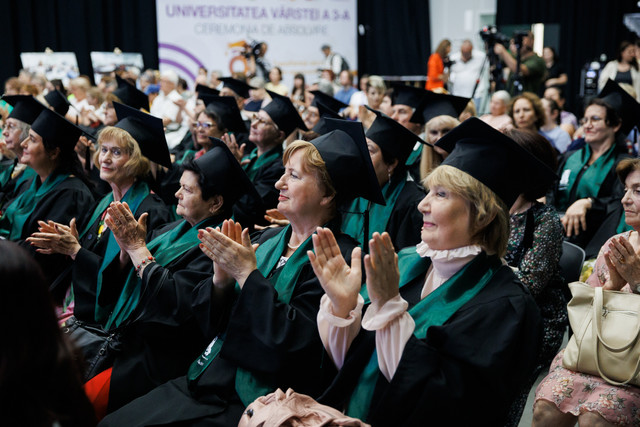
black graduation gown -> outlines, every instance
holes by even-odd
[[[30,216],[26,220],[18,243],[30,252],[42,269],[48,284],[51,284],[70,263],[70,258],[65,255],[60,254],[44,255],[36,252],[36,248],[30,245],[25,239],[38,231],[38,220],[46,221],[50,220],[67,225],[72,218],[81,218],[94,202],[92,194],[83,181],[76,177],[69,176],[48,193],[37,203]],[[83,224],[78,224],[79,229]]]
[[[9,204],[16,198],[31,186],[32,178],[24,180],[18,184],[18,179],[22,176],[23,170],[20,175],[14,178],[9,179],[4,186],[0,187],[0,212],[4,211]]]
[[[166,425],[181,422],[180,425],[191,425],[224,426],[237,425],[244,407],[235,390],[236,368],[241,367],[276,382],[278,387],[284,390],[290,387],[301,393],[316,395],[326,387],[335,373],[335,368],[323,349],[316,325],[316,316],[323,291],[308,262],[303,267],[296,284],[289,304],[279,303],[273,285],[256,270],[248,277],[232,311],[221,352],[211,363],[198,379],[188,384],[186,376],[164,384],[105,418],[101,426],[121,426]],[[336,237],[342,253],[349,263],[351,252],[355,246],[355,241],[342,233]],[[259,243],[275,235],[280,229],[269,229],[257,237]]]
[[[71,270],[71,276],[67,274],[63,274],[56,279],[55,288],[60,291],[67,289],[70,284],[69,280],[74,274],[72,271],[79,268],[87,272],[84,279],[95,282],[96,277],[91,277],[87,274],[92,271],[97,274],[105,253],[108,239],[107,238],[112,232],[107,228],[104,230],[102,238],[98,240],[96,239],[100,221],[99,216],[90,227],[87,233],[79,240],[82,247],[76,257],[77,262],[73,262]],[[148,194],[133,214],[137,220],[144,212],[150,214],[147,218],[147,241],[149,241],[154,230],[160,226],[169,223],[173,219],[173,215],[171,211],[156,194]],[[100,202],[98,200],[86,214],[81,222],[86,225]],[[83,228],[78,231],[82,232]]]
[[[380,372],[366,421],[375,426],[459,425],[478,425],[497,426],[504,425],[510,405],[535,367],[541,340],[542,323],[534,299],[519,281],[509,267],[503,266],[481,292],[464,305],[443,325],[429,328],[425,339],[410,338],[406,345],[396,372],[390,383]],[[319,400],[340,409],[344,408],[364,367],[370,359],[375,343],[375,333],[362,330],[348,351],[344,365],[332,385]],[[425,278],[420,276],[401,289],[401,293],[411,306],[418,302]]]
[[[593,237],[604,220],[607,213],[608,206],[612,203],[621,199],[623,195],[621,192],[622,186],[618,185],[619,181],[615,171],[616,167],[621,160],[631,157],[628,153],[623,141],[618,137],[616,140],[616,146],[615,163],[605,178],[599,190],[597,195],[593,200],[593,205],[587,212],[587,229],[579,234],[568,239],[572,243],[576,244],[584,249]],[[556,181],[551,191],[547,196],[547,203],[556,206],[555,202],[559,195],[559,181]],[[563,154],[562,160],[558,170],[558,175],[561,176],[567,160],[576,151],[572,151]],[[569,206],[578,199],[573,194],[569,201]]]
[[[153,263],[143,271],[140,303],[128,318],[132,321],[122,328],[121,341],[122,350],[116,356],[113,366],[110,386],[108,412],[115,410],[168,380],[185,374],[192,361],[196,359],[208,342],[200,331],[198,324],[191,308],[192,303],[191,296],[195,284],[206,279],[210,282],[212,274],[212,262],[197,245],[165,266]],[[75,303],[75,317],[88,323],[94,323],[95,290],[95,269],[92,282],[74,279]],[[121,275],[108,267],[104,272],[103,291],[99,297],[103,305],[113,304],[118,298],[124,281]],[[156,237],[176,227],[182,221],[177,221],[160,228],[154,232],[152,237]],[[215,218],[218,223],[223,218]]]
[[[281,178],[284,173],[284,167],[282,161],[282,147],[279,146],[273,149],[280,151],[280,155],[272,161],[261,166],[257,171],[252,181],[257,192],[261,200],[257,200],[250,195],[246,195],[240,198],[233,207],[233,212],[234,218],[244,226],[252,228],[254,224],[266,224],[264,217],[266,209],[277,208],[279,192],[275,187],[275,183]],[[256,161],[256,157],[252,162]]]
[[[423,222],[422,214],[418,210],[417,206],[424,198],[426,194],[422,187],[413,181],[407,181],[404,187],[398,196],[387,225],[386,230],[391,236],[396,252],[408,246],[416,246],[420,241],[420,232]]]

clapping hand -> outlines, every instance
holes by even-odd
[[[68,255],[75,259],[76,255],[81,248],[79,241],[75,218],[73,218],[68,226],[50,221],[38,221],[39,227],[39,231],[31,235],[27,240],[32,245],[37,247],[37,252],[45,254],[52,254],[56,253],[61,254]]]
[[[364,261],[366,276],[367,289],[372,305],[378,308],[382,307],[387,301],[395,297],[399,292],[399,277],[398,258],[389,234],[385,232],[381,235],[376,231],[369,242],[369,254],[365,256]]]
[[[327,295],[331,301],[333,313],[339,317],[347,318],[351,310],[356,307],[358,294],[362,285],[361,258],[361,249],[358,247],[353,250],[351,260],[351,266],[347,265],[334,236],[330,229],[318,228],[316,234],[312,236],[315,254],[311,250],[307,253],[314,271]]]

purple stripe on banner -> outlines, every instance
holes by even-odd
[[[188,57],[194,61],[199,67],[205,68],[204,64],[197,58],[192,54],[186,50],[178,46],[172,44],[166,43],[160,43],[158,44],[159,48],[164,48],[176,51]]]
[[[181,64],[175,61],[167,59],[164,59],[160,58],[158,62],[173,66],[181,70],[187,75],[189,76],[191,80],[195,81],[196,77],[190,70]]]

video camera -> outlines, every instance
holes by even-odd
[[[488,47],[493,47],[496,43],[500,43],[506,47],[508,47],[511,38],[499,32],[495,25],[492,25],[483,27],[480,31],[479,34]]]

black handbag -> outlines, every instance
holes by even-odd
[[[68,336],[73,345],[83,354],[84,364],[83,381],[86,382],[105,370],[112,366],[116,356],[122,350],[121,335],[121,330],[104,331],[101,327],[88,324],[79,320],[74,315],[65,322],[65,327],[62,328],[63,333]]]

